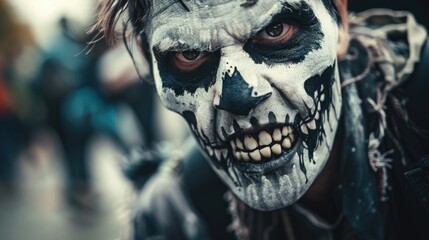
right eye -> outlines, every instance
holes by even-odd
[[[172,57],[172,61],[175,67],[179,70],[183,72],[191,72],[199,68],[211,55],[209,52],[203,51],[185,51],[183,52],[178,52],[174,53]]]

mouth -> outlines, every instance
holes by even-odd
[[[297,130],[292,126],[288,124],[280,125],[267,127],[250,133],[244,133],[233,137],[229,142],[230,148],[229,147],[231,164],[235,166],[240,172],[262,174],[273,170],[282,166],[294,156],[297,146],[300,145],[301,140]]]
[[[292,126],[288,125],[266,128],[265,128],[252,134],[243,134],[236,136],[229,142],[233,160],[237,162],[245,162],[255,164],[260,164],[271,160],[281,155],[285,152],[290,151],[295,144],[297,137],[297,133]]]

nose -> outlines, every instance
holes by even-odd
[[[270,96],[271,96],[271,92],[260,94],[256,91],[245,81],[239,71],[235,67],[232,74],[226,73],[223,80],[222,93],[220,97],[219,105],[215,105],[215,108],[227,111],[234,114],[243,116],[247,116],[250,112],[253,109],[262,101]]]

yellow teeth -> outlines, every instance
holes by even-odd
[[[258,133],[256,136],[246,135],[241,139],[238,137],[230,141],[230,145],[234,156],[236,160],[246,162],[251,161],[258,162],[269,159],[274,156],[279,156],[285,151],[289,150],[293,145],[296,138],[294,134],[293,130],[291,126],[284,126],[280,128],[276,128],[271,131],[264,130]]]
[[[258,136],[259,140],[259,145],[268,145],[272,142],[272,138],[270,134],[269,133],[265,131],[261,131]]]

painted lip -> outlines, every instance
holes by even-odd
[[[302,142],[302,138],[298,137],[295,141],[296,141],[294,145],[290,150],[283,152],[281,156],[270,160],[266,162],[260,163],[239,162],[231,159],[233,158],[231,157],[227,160],[230,161],[232,166],[244,173],[251,174],[256,174],[261,175],[275,170],[282,167],[290,161],[296,153],[298,149],[303,147]]]

